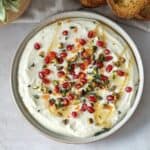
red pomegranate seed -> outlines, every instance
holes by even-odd
[[[78,113],[74,111],[74,112],[71,113],[73,118],[77,118],[78,117]]]
[[[93,107],[92,106],[88,106],[87,109],[87,110],[89,113],[93,113],[95,111]]]
[[[68,100],[73,100],[74,99],[74,95],[71,93],[69,93],[67,97]]]
[[[66,30],[65,30],[61,33],[65,36],[68,35],[68,31]]]
[[[44,84],[49,84],[50,82],[50,80],[46,78],[43,78],[42,81]]]
[[[45,69],[42,71],[45,75],[49,75],[51,72],[51,70],[49,69]]]
[[[83,103],[81,107],[81,111],[83,111],[83,112],[87,110],[87,104],[85,103]]]
[[[114,100],[114,96],[113,95],[109,95],[106,97],[108,101],[113,101]]]
[[[113,66],[112,65],[108,65],[106,68],[107,73],[108,72],[111,72],[113,68]]]
[[[102,68],[104,67],[102,66],[104,66],[102,62],[98,62],[96,63],[97,67]]]
[[[66,47],[68,51],[74,50],[73,49],[73,47],[75,46],[71,45],[67,45],[67,47]]]
[[[70,85],[68,82],[64,82],[66,83],[63,83],[62,87],[63,85],[63,88],[69,88],[69,84]]]
[[[82,64],[79,64],[80,69],[85,70],[86,68],[85,64],[84,63],[80,63]]]
[[[50,57],[48,56],[46,56],[44,60],[45,64],[49,64],[51,61]]]
[[[118,70],[117,73],[118,76],[124,76],[125,74],[122,70]]]
[[[57,61],[60,65],[61,64],[64,62],[64,59],[61,57],[57,57]]]
[[[34,48],[37,50],[39,50],[41,48],[41,44],[37,42],[34,44]]]
[[[65,76],[65,72],[64,71],[60,71],[57,73],[58,77],[62,77]]]
[[[87,79],[85,78],[81,78],[80,81],[84,84],[88,83],[87,82]]]
[[[88,34],[88,38],[93,38],[95,36],[95,32],[93,31],[89,31]]]
[[[110,50],[109,49],[105,49],[104,52],[105,56],[106,55],[110,54]]]
[[[83,86],[79,83],[78,83],[74,86],[78,89],[79,89]]]
[[[109,61],[113,59],[113,57],[111,56],[106,56],[105,59],[105,61]]]
[[[79,78],[86,78],[86,74],[83,72],[79,72]]]
[[[92,63],[90,62],[92,62],[90,56],[88,59],[87,57],[84,61],[84,63],[87,63],[88,65]]]
[[[40,79],[44,79],[45,77],[45,73],[44,75],[43,71],[40,71],[39,73],[39,77]]]
[[[49,103],[52,107],[53,106],[55,102],[52,100],[50,100]]]
[[[69,104],[69,103],[68,99],[64,98],[66,99],[63,99],[63,104],[64,106],[68,106]]]
[[[52,51],[51,50],[48,54],[48,55],[50,58],[51,59],[57,58],[55,57],[57,56],[56,52]]]
[[[89,101],[94,102],[96,102],[96,96],[92,95],[91,95],[89,96],[88,97]]]
[[[108,81],[108,77],[104,75],[101,75],[100,80],[106,81],[107,79]]]
[[[57,84],[54,88],[54,91],[57,93],[59,93],[60,89],[58,85]]]
[[[61,54],[60,52],[60,57],[64,58],[67,57],[67,53],[66,52],[62,52]]]
[[[86,40],[84,39],[80,39],[79,42],[81,45],[85,45],[86,44]]]
[[[128,94],[129,93],[132,91],[132,87],[129,87],[129,86],[125,88],[125,90]]]
[[[74,79],[78,79],[79,77],[79,75],[74,73],[72,74]]]
[[[97,46],[102,47],[104,47],[105,43],[102,41],[97,41]]]

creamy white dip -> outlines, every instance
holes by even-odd
[[[54,23],[47,26],[42,29],[29,40],[25,48],[20,61],[18,75],[18,80],[19,84],[18,89],[24,103],[28,110],[31,114],[40,124],[49,129],[57,133],[62,134],[69,136],[80,137],[88,137],[92,136],[98,132],[102,131],[107,128],[111,128],[117,123],[121,120],[130,108],[134,100],[135,96],[138,86],[138,80],[139,78],[137,66],[135,59],[130,48],[120,35],[119,35],[110,28],[103,24],[94,20],[90,20],[81,18],[77,18],[75,19],[65,20]],[[111,51],[112,60],[110,60],[108,64],[113,64],[117,61],[120,56],[124,58],[125,60],[124,64],[120,68],[127,73],[127,77],[117,77],[114,79],[111,77],[110,84],[116,86],[115,93],[121,94],[120,98],[114,103],[109,102],[109,106],[111,106],[111,115],[109,112],[101,111],[97,110],[96,112],[104,115],[104,120],[100,120],[100,124],[98,125],[94,122],[89,124],[88,119],[90,118],[94,119],[94,113],[90,113],[86,111],[82,113],[76,118],[69,116],[69,121],[66,125],[62,120],[66,117],[60,117],[51,112],[48,107],[46,102],[40,96],[44,93],[39,86],[41,85],[41,80],[38,73],[42,70],[44,57],[38,56],[42,53],[46,53],[51,50],[59,53],[60,51],[59,43],[64,43],[65,47],[68,44],[75,44],[75,39],[87,39],[87,33],[92,30],[96,31],[96,36],[92,40],[92,44],[95,45],[98,38],[106,43],[106,48],[98,47],[94,54],[96,59],[102,51],[107,48]],[[100,105],[97,109],[101,109],[102,105],[108,103],[106,99],[107,95],[113,93],[108,90],[102,89],[97,91],[97,95],[102,97],[102,99],[98,101]],[[49,68],[54,72],[48,76],[51,81],[56,80],[64,81],[57,76],[55,64],[49,64]],[[34,44],[38,42],[41,44],[40,50],[35,50]],[[84,71],[89,73],[93,71],[93,64]],[[79,90],[74,88],[72,90],[76,95],[80,91],[85,88],[86,85]],[[133,88],[131,93],[125,92],[125,88],[129,86]],[[68,51],[68,59],[76,54]],[[69,31],[67,37],[61,34],[65,30]],[[112,74],[109,73],[104,69],[103,73],[108,76],[112,76]],[[52,98],[57,98],[57,95],[50,94]],[[70,28],[75,26],[78,30],[74,32],[74,29]],[[62,66],[67,67],[65,60]],[[53,85],[50,84],[48,87],[54,89]],[[76,73],[80,72],[79,68],[76,68]],[[110,122],[107,126],[104,122]],[[113,70],[118,68],[114,65]],[[91,80],[91,78],[89,74],[88,79]],[[74,106],[70,108],[74,111]],[[96,88],[92,90],[96,92]],[[89,104],[88,100],[86,104]]]

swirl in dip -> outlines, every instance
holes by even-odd
[[[21,58],[19,66],[18,78],[19,86],[19,92],[26,107],[33,117],[42,125],[52,131],[69,136],[80,137],[88,137],[102,133],[110,129],[123,118],[133,103],[138,86],[139,79],[137,65],[134,57],[128,44],[115,32],[107,26],[94,20],[79,18],[75,18],[73,19],[68,19],[59,21],[49,25],[42,29],[34,36],[30,40],[26,46]]]

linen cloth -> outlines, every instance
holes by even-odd
[[[38,23],[45,18],[51,15],[56,13],[61,12],[72,10],[85,10],[90,11],[97,12],[114,20],[117,22],[125,24],[141,29],[145,31],[150,32],[150,21],[142,21],[131,19],[133,20],[127,20],[121,19],[113,15],[112,11],[107,7],[109,6],[104,6],[96,8],[83,8],[80,3],[79,0],[32,0],[31,4],[29,8],[25,13],[20,19],[15,22],[20,23]]]

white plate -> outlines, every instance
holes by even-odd
[[[98,14],[87,12],[75,11],[71,11],[73,12],[66,12],[58,14],[51,16],[45,21],[44,21],[27,36],[20,46],[15,56],[12,66],[11,79],[11,83],[13,95],[16,103],[19,108],[25,117],[33,126],[46,135],[52,139],[63,142],[68,143],[87,143],[96,141],[104,138],[114,133],[126,123],[132,115],[136,109],[139,103],[142,94],[144,82],[144,77],[143,66],[141,58],[138,50],[135,44],[128,34],[118,25],[114,22],[107,18]],[[108,131],[101,134],[100,135],[86,138],[80,138],[70,137],[62,135],[55,133],[54,132],[47,129],[34,119],[32,115],[29,113],[22,100],[17,89],[18,89],[18,78],[17,80],[18,72],[18,66],[20,59],[22,53],[26,45],[31,38],[40,30],[46,26],[61,19],[71,18],[75,18],[73,17],[79,17],[98,20],[99,21],[105,24],[111,28],[116,32],[126,41],[131,48],[136,60],[138,68],[140,80],[139,82],[139,86],[134,102],[131,107],[126,114],[123,119],[118,122],[115,126]]]

